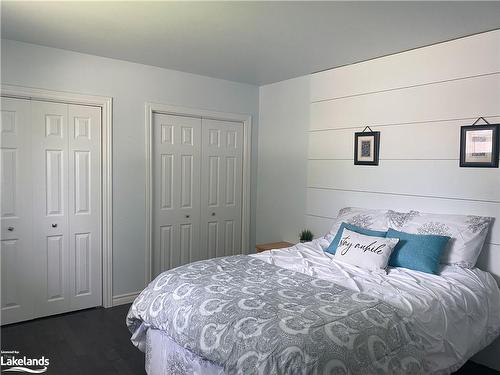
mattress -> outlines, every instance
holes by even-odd
[[[434,374],[447,374],[457,370],[466,361],[477,352],[493,341],[500,334],[500,291],[494,279],[490,274],[479,269],[464,269],[457,266],[443,266],[438,276],[401,268],[389,268],[387,273],[372,272],[335,260],[331,254],[323,252],[332,240],[327,236],[308,243],[296,245],[290,248],[269,251],[251,256],[274,265],[330,281],[355,291],[369,294],[398,308],[412,318],[420,332],[424,336],[426,351]],[[175,374],[191,373],[196,374],[223,374],[222,368],[197,356],[188,350],[179,346],[160,330],[149,328],[146,337],[146,368],[149,375],[170,373]]]

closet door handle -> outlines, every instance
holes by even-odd
[[[212,211],[211,216],[215,216],[216,214],[217,213],[213,212]]]
[[[58,225],[55,223],[54,222],[51,226],[53,227],[51,228],[57,228]]]
[[[185,215],[186,218],[190,218],[190,215]]]
[[[15,228],[12,226],[10,226],[6,229],[9,229],[7,230],[11,232],[14,231]]]

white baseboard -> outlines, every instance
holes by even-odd
[[[137,291],[135,292],[127,293],[114,296],[113,297],[112,306],[116,306],[125,304],[132,303],[135,299],[140,293],[142,291]]]

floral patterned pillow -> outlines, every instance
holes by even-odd
[[[388,210],[387,217],[388,226],[399,231],[416,234],[428,234],[448,236],[451,238],[445,250],[441,259],[441,264],[456,264],[465,267],[470,268],[474,267],[481,251],[489,229],[490,224],[493,219],[489,217],[485,217],[468,215],[451,215],[427,213],[423,213],[416,211],[410,211],[405,213]]]
[[[351,207],[346,207],[339,210],[337,217],[333,225],[328,234],[334,236],[336,235],[343,221],[344,222],[363,228],[381,231],[388,231],[387,215],[388,209],[371,209]]]

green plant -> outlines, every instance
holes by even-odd
[[[300,232],[299,238],[301,242],[308,242],[313,240],[313,234],[310,230],[306,229],[305,229]]]

